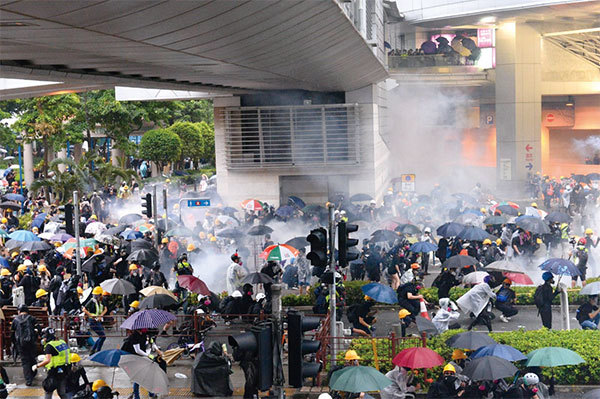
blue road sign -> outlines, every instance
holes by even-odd
[[[210,199],[193,199],[187,201],[187,206],[190,207],[209,207],[211,206]]]

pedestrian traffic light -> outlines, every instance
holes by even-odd
[[[338,222],[338,261],[340,267],[347,267],[349,261],[355,260],[359,258],[359,253],[356,249],[351,247],[358,246],[359,240],[354,238],[350,238],[349,234],[358,231],[359,226],[355,224],[348,224],[344,221]]]
[[[327,250],[328,247],[327,242],[327,230],[323,227],[311,230],[310,234],[306,238],[311,246],[311,250],[306,256],[310,261],[312,265],[318,267],[323,268],[327,267],[328,263]]]
[[[258,377],[256,383],[256,388],[261,391],[269,390],[273,384],[273,326],[271,322],[264,322],[252,327],[250,331],[236,336],[229,336],[228,341],[231,347],[242,351],[249,352],[257,362]]]
[[[152,198],[152,194],[148,193],[146,195],[141,197],[142,201],[142,209],[143,207],[142,213],[146,215],[150,219],[153,215]]]
[[[67,234],[74,236],[75,234],[73,220],[74,205],[70,204],[65,204],[67,205],[61,206],[57,209],[63,214],[59,215],[59,219],[65,226],[65,230]]]
[[[320,342],[313,340],[305,340],[303,336],[304,332],[316,329],[320,324],[320,318],[316,317],[306,317],[301,313],[294,311],[289,311],[287,315],[288,323],[288,350],[289,382],[290,386],[297,388],[302,387],[304,378],[315,378],[321,370],[323,364],[313,361],[306,363],[304,357],[307,355],[314,355],[320,348]]]

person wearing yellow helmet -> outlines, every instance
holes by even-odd
[[[348,316],[349,320],[353,325],[353,333],[363,336],[368,337],[372,336],[374,330],[373,326],[378,320],[375,318],[376,310],[372,309],[375,304],[374,300],[368,296],[364,296],[365,301],[354,308],[353,312],[349,312]]]
[[[102,350],[102,346],[106,339],[106,337],[102,323],[103,318],[108,310],[102,301],[102,295],[104,291],[101,286],[96,286],[92,291],[93,298],[83,307],[83,311],[87,317],[90,328],[93,331],[98,335],[98,339],[94,343],[90,351],[90,355]]]
[[[492,243],[492,241],[488,238],[487,238],[483,240],[483,245],[491,245]]]
[[[464,384],[461,384],[456,375],[456,368],[451,363],[447,363],[443,369],[442,375],[430,387],[428,391],[428,398],[456,398],[461,396],[465,393]]]
[[[88,389],[91,385],[84,367],[80,364],[81,358],[78,353],[70,353],[70,360],[71,368],[68,380],[68,391],[74,393],[78,393]],[[82,380],[82,383],[79,381]]]
[[[346,363],[346,366],[355,366],[359,365],[359,362],[360,358],[355,350],[347,350],[345,354],[344,359]]]
[[[48,307],[48,301],[49,297],[47,291],[41,288],[35,292],[36,301],[32,303],[32,306],[41,308]]]
[[[94,381],[92,385],[92,390],[93,392],[97,392],[101,387],[106,387],[107,385],[105,381],[101,379],[98,379]]]

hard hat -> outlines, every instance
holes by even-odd
[[[11,257],[13,258],[19,255],[19,253],[15,251],[11,253]]]
[[[332,399],[332,396],[330,394],[326,393],[321,393],[318,397],[318,399]]]
[[[39,230],[38,227],[33,227],[32,230],[32,232],[36,233],[40,231]]]
[[[531,207],[537,208],[538,206],[539,205],[535,202],[532,202],[531,205]]]
[[[258,293],[256,296],[256,300],[259,301],[266,298],[266,295],[263,293]]]
[[[97,220],[98,219],[96,215],[91,215],[90,218],[92,220]]]
[[[22,264],[18,266],[17,271],[20,272],[25,272],[27,270],[27,266],[23,264]]]
[[[36,299],[38,299],[43,296],[47,295],[49,293],[45,290],[40,288],[36,292]]]
[[[525,385],[529,386],[530,385],[535,385],[539,383],[539,378],[537,374],[533,373],[528,373],[523,376],[523,380],[525,384]]]
[[[42,264],[43,265],[38,265],[37,269],[39,272],[43,272],[47,271],[47,267],[46,266]]]
[[[406,309],[401,309],[398,313],[398,315],[399,319],[403,319],[408,316],[411,315],[411,312]]]
[[[204,232],[199,232],[199,234],[198,234],[200,239],[206,239],[206,233]]]
[[[465,353],[460,349],[454,349],[452,353],[452,359],[455,360],[466,359],[467,357]],[[444,371],[446,371],[445,368]],[[450,364],[449,366],[451,366]]]
[[[543,242],[540,238],[536,238],[536,243],[538,244],[542,244]]]
[[[480,212],[482,213],[486,213],[487,212],[486,208],[482,207],[481,209],[480,207]]]
[[[495,241],[497,245],[501,245],[502,244],[502,240],[499,238]]]
[[[444,373],[449,372],[455,373],[456,372],[455,367],[451,364],[447,364],[443,369],[443,371]]]
[[[411,269],[416,269],[420,268],[420,265],[418,263],[414,263],[412,264],[411,265]]]
[[[4,218],[1,219],[1,223],[3,224],[6,224],[8,222],[7,218],[2,217]]]
[[[490,239],[489,238],[485,238],[487,239],[483,240],[483,245],[491,245],[492,243]]]
[[[512,284],[512,280],[508,279],[510,278],[505,278],[503,281],[503,283],[511,285]]]
[[[92,385],[92,391],[96,392],[99,388],[107,386],[106,382],[104,380],[100,379],[96,380],[95,380]]]
[[[82,361],[81,360],[80,356],[76,353],[70,353],[70,358],[69,356],[70,363],[76,363],[80,361]]]
[[[360,360],[360,358],[355,350],[350,350],[346,351],[344,358],[346,361],[359,360]]]
[[[218,239],[214,236],[212,236],[209,241],[212,242],[216,242],[217,240]]]
[[[169,239],[165,237],[166,238],[162,238],[161,243],[165,244],[169,242]]]
[[[585,231],[585,234],[588,235],[592,235],[594,233],[592,229],[591,228],[587,228]]]
[[[547,271],[542,274],[542,278],[544,281],[548,281],[552,279],[553,279],[553,274],[551,272]]]
[[[135,308],[137,309],[139,306],[139,301],[135,300],[136,301],[131,302],[130,307]]]
[[[431,228],[429,227],[427,227],[424,229],[424,233],[431,233]]]
[[[585,246],[587,242],[586,238],[582,238],[584,237],[580,238],[578,241],[578,244],[583,245]]]
[[[189,243],[191,244],[188,244],[187,249],[188,252],[194,251],[196,248],[194,244],[193,243]]]
[[[111,293],[107,291],[103,291],[102,295],[105,296],[110,296],[111,294]]]
[[[170,179],[166,179],[165,181],[166,183],[170,183],[172,181]]]
[[[79,294],[83,294],[83,290],[81,286],[80,288],[78,285],[77,289],[77,293]]]
[[[365,301],[369,301],[373,299],[367,295],[365,295],[364,298]]]
[[[234,291],[231,295],[231,297],[236,298],[241,298],[242,296],[241,292],[238,290]]]
[[[11,273],[8,269],[4,268],[0,271],[0,276],[10,276],[11,274]]]
[[[97,286],[93,289],[92,294],[95,295],[102,295],[104,291],[101,286]]]
[[[130,270],[128,271],[137,270],[138,268],[136,264],[131,264],[128,269]]]
[[[33,262],[31,260],[27,259],[25,260],[24,260],[23,264],[26,266],[32,266],[33,264]]]

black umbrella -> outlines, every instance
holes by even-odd
[[[250,273],[242,280],[242,284],[259,284],[274,283],[274,281],[271,277],[266,274],[262,273]]]
[[[291,239],[285,242],[286,245],[289,245],[297,249],[304,248],[309,245],[309,243],[304,236],[299,236]]]
[[[166,224],[167,220],[163,218],[158,220],[156,225],[159,230],[164,231],[162,232],[167,231],[167,226],[170,230],[171,229],[179,224],[180,223],[170,218],[168,220],[168,224],[167,222]]]
[[[125,230],[128,227],[124,225],[120,225],[118,226],[117,226],[109,228],[103,232],[103,234],[108,235],[117,236]]]
[[[586,175],[590,180],[600,180],[600,173],[590,173]]]
[[[376,242],[390,241],[394,241],[395,239],[399,238],[398,234],[392,231],[388,230],[377,230],[371,234],[371,241]]]
[[[30,242],[25,242],[20,246],[21,251],[45,251],[53,248],[53,246],[44,241],[28,241]]]
[[[517,216],[519,213],[518,209],[516,209],[513,207],[509,205],[501,205],[497,207],[496,210],[498,210],[503,214],[513,216]]]
[[[416,226],[411,224],[399,224],[395,229],[395,231],[400,232],[404,234],[409,234],[413,235],[420,234],[421,230]]]
[[[5,202],[0,203],[0,208],[7,209],[15,210],[19,210],[21,209],[21,205],[19,204],[14,203],[14,202],[7,201]]]
[[[458,223],[452,222],[447,222],[449,223],[445,223],[439,227],[438,227],[436,231],[439,236],[448,237],[453,237],[460,233],[466,227],[463,225]]]
[[[273,229],[267,226],[263,225],[256,225],[258,226],[254,226],[248,230],[247,234],[250,235],[257,236],[262,235],[269,234],[273,232]]]
[[[150,241],[143,238],[137,238],[139,239],[131,240],[130,245],[131,251],[142,249],[154,250],[153,243]]]
[[[466,365],[462,372],[462,374],[474,381],[491,381],[514,376],[518,370],[510,361],[496,356],[485,356],[479,358],[473,359]]]
[[[464,255],[454,255],[446,260],[441,267],[452,269],[458,269],[466,266],[475,265],[478,263],[477,259],[470,256]]]
[[[127,225],[132,223],[143,218],[143,216],[138,214],[127,214],[119,219],[119,225]]]
[[[82,271],[90,273],[94,273],[94,265],[100,262],[104,259],[104,254],[96,254],[85,260],[82,264]]]
[[[160,294],[156,294],[147,297],[141,301],[140,306],[139,304],[139,309],[164,309],[178,306],[179,304],[174,298],[169,295]]]
[[[556,211],[554,211],[550,213],[545,217],[546,222],[547,221],[553,223],[568,223],[571,221],[571,217],[567,214],[562,212]]]
[[[349,200],[352,202],[358,202],[369,201],[373,200],[373,197],[365,193],[359,193],[351,196]]]
[[[227,228],[216,232],[215,235],[219,237],[226,238],[234,238],[234,239],[242,237],[245,234],[241,231],[233,228]]]
[[[158,260],[158,255],[155,251],[147,249],[137,249],[130,254],[127,258],[128,261],[133,262],[145,264],[149,264],[154,262]]]
[[[451,347],[463,349],[475,350],[483,346],[496,344],[497,342],[488,335],[484,333],[471,331],[466,332],[457,334],[446,340],[446,344]]]
[[[507,222],[507,218],[504,216],[498,215],[494,215],[486,218],[483,222],[486,225],[501,225]]]
[[[5,244],[4,246],[8,249],[11,250],[19,248],[24,244],[25,244],[25,241],[20,241],[12,239],[9,239]]]
[[[516,225],[524,230],[528,231],[534,234],[549,234],[550,230],[546,222],[538,218],[531,216],[533,217],[521,217],[516,221]]]
[[[295,206],[300,209],[304,208],[306,205],[304,201],[300,198],[296,196],[289,196],[288,199],[288,204]]]
[[[590,179],[588,176],[580,174],[574,174],[570,176],[575,180],[575,181],[579,183],[583,182],[588,184],[590,183]]]
[[[439,333],[439,332],[434,324],[429,320],[421,316],[416,316],[416,322],[417,328],[420,333],[426,333],[429,337],[440,334]]]
[[[484,230],[478,227],[471,226],[467,226],[456,236],[464,240],[473,241],[482,241],[488,238],[490,238],[490,234]]]
[[[231,207],[227,206],[228,207],[225,207],[220,210],[221,212],[222,213],[231,216],[235,215],[238,211],[236,208]]]
[[[308,205],[301,209],[301,210],[304,214],[315,215],[321,214],[326,212],[326,210],[323,206],[317,205],[311,204],[313,205]]]

